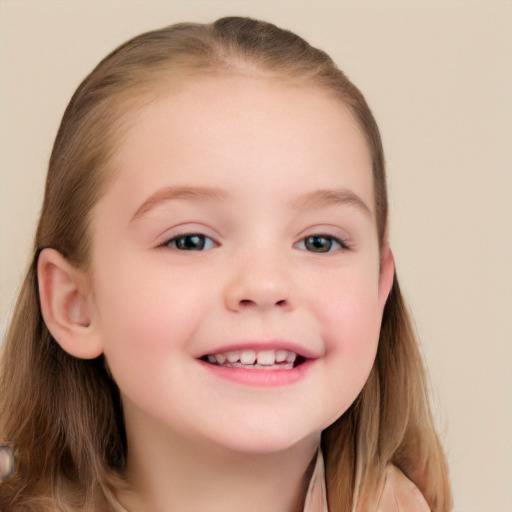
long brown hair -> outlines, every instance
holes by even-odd
[[[0,486],[0,509],[4,511],[95,510],[100,500],[112,510],[122,510],[112,490],[122,482],[126,459],[126,443],[119,389],[109,374],[102,356],[93,360],[74,359],[54,341],[43,321],[39,305],[36,269],[39,252],[47,246],[60,251],[74,266],[86,269],[90,259],[89,213],[108,185],[108,164],[132,111],[171,81],[182,75],[235,72],[246,67],[300,84],[313,85],[332,93],[350,109],[365,135],[373,163],[373,180],[378,235],[381,248],[386,242],[388,213],[383,151],[378,127],[362,94],[336,66],[329,56],[294,34],[267,23],[245,18],[223,18],[211,24],[180,24],[143,34],[125,43],[105,58],[79,86],[65,112],[50,159],[43,207],[37,231],[33,255],[4,345],[0,369],[0,442],[16,445],[20,460],[16,477]],[[388,464],[395,464],[418,486],[434,512],[447,512],[452,506],[445,459],[430,413],[425,374],[417,343],[396,278],[384,312],[377,356],[367,383],[351,408],[323,433],[322,442],[325,459],[329,507],[332,512],[360,511],[376,480]]]

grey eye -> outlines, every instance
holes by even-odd
[[[305,238],[298,243],[297,246],[299,249],[318,253],[326,253],[331,252],[335,250],[347,249],[348,247],[344,242],[335,237],[324,235],[312,235]]]
[[[310,236],[305,239],[304,243],[307,250],[315,252],[329,252],[331,249],[333,244],[333,240],[324,236],[320,236],[314,235],[315,236]]]
[[[185,234],[174,238],[168,241],[165,245],[172,248],[184,251],[201,251],[206,249],[210,249],[215,247],[215,242],[210,238],[204,235],[200,234]]]

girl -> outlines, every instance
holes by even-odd
[[[138,36],[107,56],[80,85],[65,112],[52,153],[32,263],[19,298],[3,351],[0,386],[0,441],[17,449],[17,474],[0,486],[1,511],[264,511],[449,511],[451,504],[446,465],[428,405],[423,365],[402,299],[387,238],[387,202],[383,154],[378,128],[362,95],[326,55],[293,34],[266,23],[244,18],[225,18],[209,25],[181,24]]]

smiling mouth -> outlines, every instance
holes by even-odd
[[[210,354],[201,357],[200,359],[212,365],[225,367],[251,369],[278,370],[290,370],[304,363],[306,359],[294,352],[286,350],[237,350],[220,353]]]

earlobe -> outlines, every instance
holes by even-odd
[[[382,310],[383,310],[393,285],[395,270],[394,258],[391,249],[388,244],[385,244],[381,253],[381,259],[379,283],[379,303]]]
[[[99,356],[102,352],[99,334],[95,324],[93,306],[90,299],[88,278],[86,274],[72,265],[57,251],[53,249],[44,249],[39,256],[37,269],[40,301],[42,315],[45,323],[53,337],[66,352],[78,358],[91,359]]]

